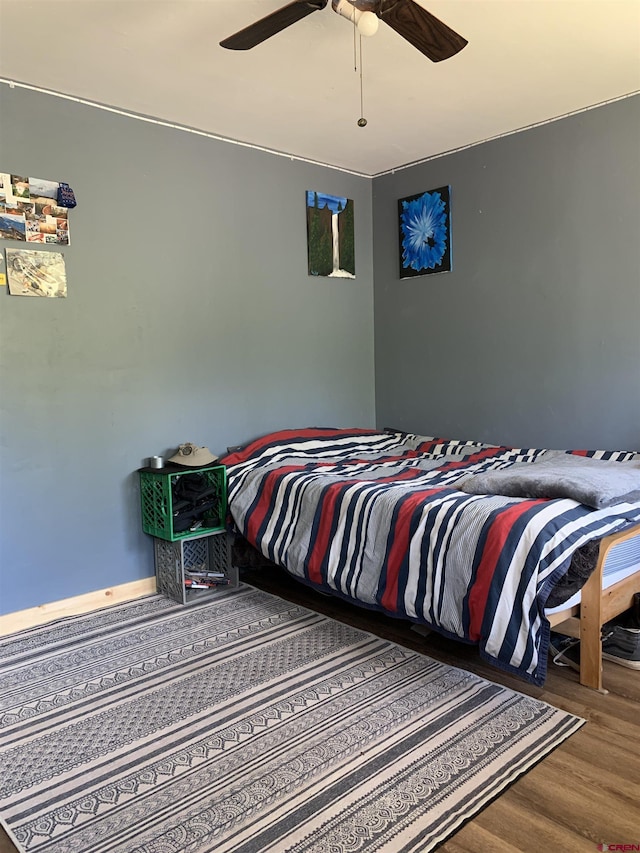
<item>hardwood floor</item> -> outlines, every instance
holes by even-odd
[[[322,595],[294,581],[283,571],[275,569],[243,570],[242,580],[259,588],[418,651],[447,664],[460,667],[585,718],[589,722],[493,802],[439,848],[439,853],[528,853],[594,853],[603,842],[617,849],[640,850],[640,673],[605,660],[604,686],[610,693],[603,695],[579,685],[576,673],[566,668],[551,667],[545,687],[535,688],[482,662],[474,648],[431,634],[423,638],[407,622],[395,620]],[[0,853],[15,853],[16,849],[0,827]]]
[[[16,853],[17,848],[13,844],[2,827],[0,825],[0,853]]]

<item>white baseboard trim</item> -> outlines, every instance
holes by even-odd
[[[37,626],[59,618],[86,613],[112,604],[116,604],[156,592],[156,577],[152,576],[144,579],[127,583],[27,609],[0,616],[0,636],[4,636],[15,632]]]

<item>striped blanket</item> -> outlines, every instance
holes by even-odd
[[[481,656],[498,667],[539,685],[545,680],[549,627],[543,611],[551,588],[566,574],[573,552],[582,545],[640,521],[640,503],[627,503],[596,510],[570,499],[528,499],[466,494],[455,487],[471,475],[539,458],[545,449],[522,449],[380,431],[314,428],[270,433],[222,459],[228,472],[230,514],[240,533],[268,558],[302,581],[366,607],[428,625],[447,636],[478,644]],[[572,451],[597,458],[626,461],[635,455],[619,451]]]

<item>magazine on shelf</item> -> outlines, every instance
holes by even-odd
[[[189,589],[210,589],[218,586],[229,585],[230,581],[227,577],[205,578],[199,578],[185,577],[185,587]]]
[[[188,577],[202,579],[200,578],[214,579],[221,578],[225,578],[226,574],[224,572],[214,571],[202,571],[186,570],[185,568],[185,576]]]

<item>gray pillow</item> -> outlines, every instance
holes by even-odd
[[[516,463],[506,468],[474,475],[455,487],[469,494],[493,494],[514,497],[551,499],[556,498],[569,498],[596,509],[603,508],[620,503],[640,501],[640,462],[632,461],[620,462],[566,454],[555,454],[541,457],[531,463]]]

